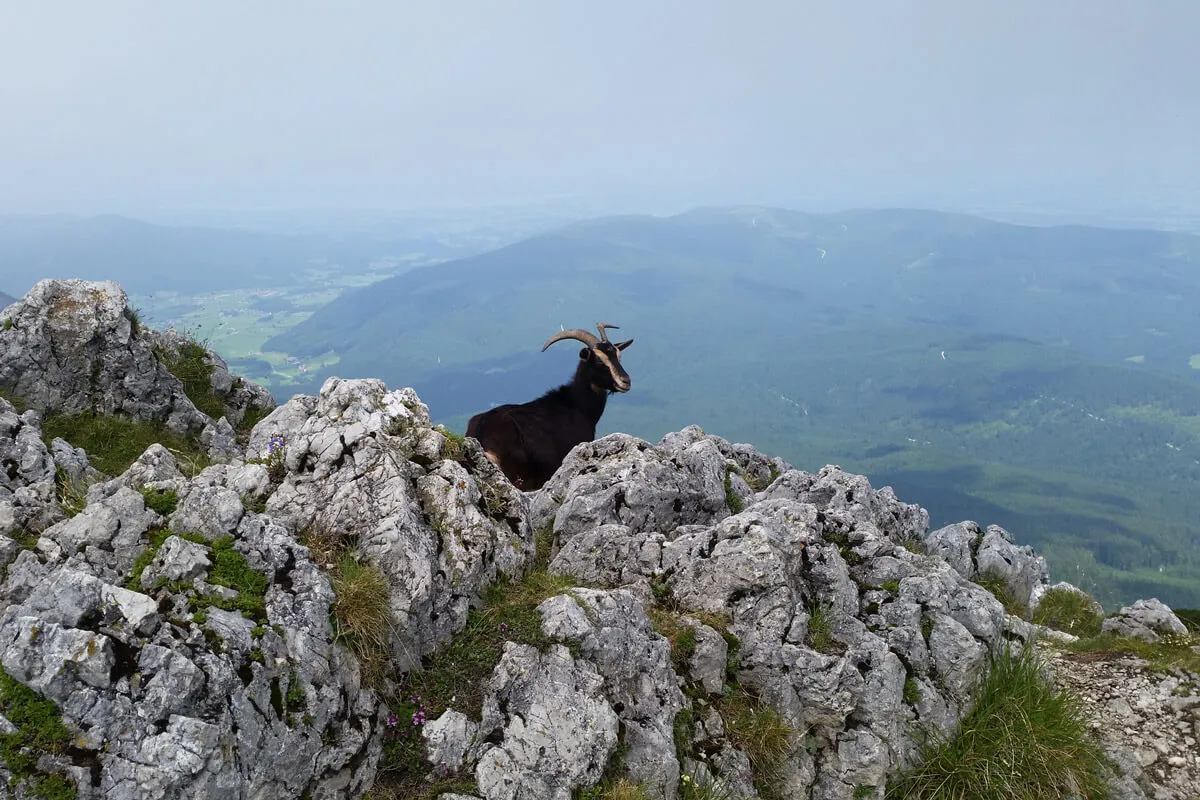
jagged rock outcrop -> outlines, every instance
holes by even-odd
[[[6,538],[0,539],[0,563],[5,565],[17,556],[11,537],[36,534],[63,518],[65,514],[57,502],[56,478],[59,467],[56,456],[64,462],[63,468],[73,471],[79,468],[76,458],[77,452],[59,438],[52,441],[53,452],[43,442],[40,414],[31,410],[18,415],[12,404],[0,397],[0,533]]]
[[[364,685],[356,657],[336,640],[330,617],[334,595],[329,574],[297,540],[315,526],[336,525],[340,536],[392,579],[395,663],[405,667],[462,628],[467,603],[502,573],[521,573],[533,548],[521,496],[509,487],[482,484],[458,462],[443,457],[450,439],[430,426],[427,411],[411,391],[386,392],[378,381],[329,381],[319,398],[302,398],[260,423],[251,442],[266,458],[215,465],[188,479],[167,449],[153,445],[122,475],[91,485],[84,509],[45,528],[27,548],[6,537],[12,557],[0,593],[0,664],[11,677],[55,702],[76,741],[74,755],[55,758],[44,768],[71,776],[85,798],[358,796],[372,778],[381,749],[382,705]],[[3,489],[10,494],[46,483],[53,492],[54,462],[39,437],[35,411],[18,418],[9,405],[0,412],[0,452],[11,453],[17,468]],[[147,506],[147,496],[169,494],[175,499],[164,515]],[[483,458],[481,469],[492,480],[498,475]]]
[[[728,616],[728,631],[739,644],[736,681],[780,714],[791,730],[808,732],[793,741],[776,781],[784,796],[846,797],[883,784],[885,776],[913,755],[907,731],[917,721],[948,729],[969,706],[971,689],[986,664],[986,653],[1002,639],[1004,612],[997,599],[937,558],[909,551],[904,544],[922,541],[929,519],[921,508],[900,503],[890,489],[874,490],[865,478],[830,467],[813,476],[777,463],[764,465],[769,485],[737,491],[732,479],[752,468],[719,439],[690,428],[664,438],[658,447],[618,433],[579,447],[533,502],[534,525],[551,527],[557,552],[551,567],[604,586],[631,586],[645,597],[647,586],[685,612]],[[699,687],[717,685],[711,670],[691,676]],[[718,736],[703,746],[708,751],[729,746]],[[713,632],[703,638],[711,643],[720,636]]]
[[[1048,572],[1045,559],[1034,552],[1031,547],[1014,545],[1012,534],[997,525],[988,525],[985,529],[972,521],[965,521],[944,527],[930,534],[926,543],[928,551],[945,559],[958,573],[971,580],[994,578],[1003,582],[1009,594],[1019,607],[1028,609],[1035,605],[1048,586]]]
[[[931,532],[926,511],[833,465],[812,474],[690,426],[652,443],[620,433],[579,445],[543,489],[526,495],[513,488],[474,443],[435,427],[416,393],[370,380],[328,379],[316,397],[294,396],[255,425],[245,447],[210,418],[205,429],[223,460],[192,476],[162,445],[152,445],[120,476],[98,476],[69,441],[43,442],[40,413],[0,404],[0,666],[16,683],[53,702],[71,741],[26,766],[0,763],[0,779],[19,797],[41,773],[68,776],[82,798],[360,798],[375,779],[396,724],[397,689],[463,632],[492,584],[519,582],[530,571],[539,539],[556,588],[528,604],[536,642],[504,640],[471,703],[450,696],[436,716],[411,721],[432,776],[457,776],[475,787],[440,800],[565,800],[605,779],[626,778],[657,800],[675,800],[683,783],[719,783],[724,797],[881,798],[887,778],[916,757],[915,726],[950,731],[968,710],[992,649],[1009,640],[1019,647],[1037,627],[1012,615],[974,579],[998,580],[1019,605],[1033,609],[1049,588],[1044,562],[1001,528],[964,522]],[[64,337],[66,358],[97,358],[80,330],[111,337],[123,330],[111,296],[90,321],[66,323],[47,307],[92,285],[52,286],[4,312],[22,314],[14,326]],[[382,664],[372,663],[343,623],[336,588],[345,562],[375,570],[386,605]],[[1176,618],[1150,601],[1125,610],[1112,624],[1175,631]],[[130,360],[186,345],[169,335],[145,334],[119,341]],[[263,398],[231,377],[223,396],[242,413]],[[171,381],[156,378],[120,408],[153,407]],[[63,502],[63,485],[88,485],[75,504]],[[1172,705],[1176,685],[1154,688],[1156,701]],[[770,753],[752,740],[764,730],[774,736]],[[19,727],[0,712],[0,733]],[[105,383],[100,399],[122,391]]]
[[[477,603],[484,588],[501,576],[520,577],[533,554],[533,538],[526,514],[525,497],[506,482],[475,443],[464,445],[431,427],[427,409],[411,389],[388,392],[381,381],[330,379],[323,386],[318,398],[298,396],[277,409],[254,428],[246,451],[250,458],[270,459],[274,448],[285,475],[266,501],[266,512],[297,532],[317,530],[348,538],[361,561],[378,567],[388,579],[390,607],[395,623],[391,644],[397,667],[403,671],[419,666],[420,660],[462,628],[470,604]]]
[[[48,279],[38,282],[21,301],[0,309],[0,390],[21,398],[32,409],[73,414],[92,412],[161,423],[179,435],[200,435],[211,454],[226,457],[234,456],[233,428],[251,407],[266,409],[275,405],[267,389],[231,375],[224,362],[214,352],[205,350],[204,360],[211,368],[210,388],[222,401],[223,409],[213,417],[199,410],[188,396],[179,377],[173,375],[161,356],[178,351],[185,341],[177,333],[142,330],[121,286],[112,281],[94,282],[75,279]]]

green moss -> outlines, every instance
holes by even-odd
[[[921,691],[919,683],[910,676],[905,681],[903,689],[903,698],[904,702],[911,705],[919,702],[921,698]]]
[[[173,489],[156,489],[144,488],[141,492],[144,498],[146,507],[167,518],[174,511],[178,502],[177,492]]]
[[[152,562],[167,539],[173,535],[209,548],[211,565],[207,578],[208,583],[234,590],[238,594],[230,599],[216,594],[199,594],[194,592],[190,583],[170,584],[171,592],[188,594],[189,605],[193,611],[193,620],[200,624],[207,620],[207,607],[215,607],[228,611],[240,611],[243,615],[260,623],[266,623],[265,594],[269,581],[265,575],[251,567],[245,557],[235,549],[232,536],[225,536],[211,543],[201,534],[190,532],[174,533],[166,529],[158,529],[150,532],[148,546],[135,560],[131,575],[124,586],[132,591],[143,592],[141,579],[145,569]],[[161,579],[155,588],[166,585]]]
[[[268,583],[266,576],[250,566],[245,557],[234,548],[232,536],[224,536],[211,544],[213,565],[206,580],[210,583],[237,591],[237,597],[227,599],[214,594],[198,596],[192,600],[193,607],[212,606],[228,611],[239,611],[249,618],[262,622],[266,621],[265,594]]]
[[[899,580],[891,580],[885,582],[880,585],[880,588],[888,592],[893,595],[899,595],[900,585]]]
[[[149,531],[148,547],[139,554],[134,563],[131,576],[125,583],[125,588],[138,592],[144,591],[141,585],[141,578],[145,569],[153,560],[169,536],[176,535],[183,539],[208,546],[208,540],[198,533],[188,532],[173,534],[169,529],[161,528]]]
[[[10,331],[13,327],[13,322],[11,318],[9,318],[4,320],[3,327],[3,331]]]
[[[76,788],[62,776],[41,771],[36,765],[40,753],[60,754],[64,752],[71,742],[71,734],[62,722],[60,712],[54,703],[13,678],[0,667],[0,712],[16,729],[14,733],[0,734],[0,756],[15,780],[29,780],[29,795],[44,800],[65,800],[76,797]]]
[[[299,712],[305,708],[306,698],[306,694],[301,686],[295,669],[292,669],[289,674],[288,688],[285,697],[286,704],[289,710],[295,712]]]
[[[135,558],[131,576],[125,583],[125,588],[137,592],[142,592],[141,579],[143,572],[153,560],[165,541],[172,533],[166,529],[157,529],[149,532],[149,546]]]
[[[743,509],[744,505],[741,499],[732,488],[732,480],[733,468],[727,465],[724,477],[724,486],[727,505],[732,514],[740,513]]]

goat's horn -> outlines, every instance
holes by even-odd
[[[601,341],[594,335],[582,329],[572,329],[560,332],[551,337],[545,344],[542,349],[543,352],[552,344],[559,340],[568,339],[573,339],[586,343],[589,347],[593,347]]]
[[[619,329],[619,326],[617,326],[601,322],[597,322],[597,328],[600,334],[601,341],[605,342],[609,342],[605,330],[606,328]]]

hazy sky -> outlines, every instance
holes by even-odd
[[[608,198],[631,207],[660,197],[679,202],[870,202],[879,199],[1081,197],[1090,201],[1178,200],[1200,187],[1200,0],[958,0],[833,2],[678,0],[512,0],[168,2],[0,0],[0,211],[135,211],[141,208],[409,207],[451,203],[507,203],[558,195]]]

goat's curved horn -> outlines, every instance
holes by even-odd
[[[607,323],[599,322],[597,324],[597,328],[600,334],[601,341],[605,342],[609,342],[605,330],[606,328],[615,329],[619,329],[619,326],[612,325]]]
[[[564,339],[573,339],[586,343],[589,347],[593,347],[601,341],[594,335],[582,329],[569,329],[556,334],[549,339],[542,348],[543,353],[551,344]]]

